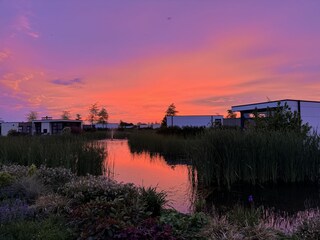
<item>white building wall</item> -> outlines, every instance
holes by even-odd
[[[223,116],[215,115],[211,116],[207,115],[209,116],[167,116],[167,127],[171,127],[175,126],[180,127],[188,127],[186,126],[193,127],[209,127],[214,126],[216,120],[220,121],[221,124],[223,124]]]
[[[307,123],[311,126],[313,131],[318,131],[316,132],[320,133],[320,103],[314,102],[304,102],[302,101],[300,107],[301,105],[301,118],[303,123]]]
[[[47,135],[52,134],[51,131],[51,126],[50,122],[42,122],[41,125],[41,130],[42,134],[49,134]],[[47,129],[47,133],[45,133],[45,129]]]
[[[16,130],[18,133],[19,127],[19,123],[17,122],[4,122],[6,123],[1,123],[1,136],[7,136],[9,131],[12,130]]]

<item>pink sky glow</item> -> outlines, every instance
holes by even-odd
[[[64,109],[70,112],[73,118],[78,112],[86,120],[89,106],[94,103],[106,108],[110,116],[109,122],[160,122],[168,105],[174,102],[180,115],[189,114],[225,114],[231,106],[246,103],[289,98],[320,101],[320,1],[277,0],[261,1],[250,0],[236,1],[194,1],[104,0],[71,0],[67,1],[21,0],[0,0],[0,118],[5,121],[25,121],[27,112],[37,111],[40,116],[51,116],[58,119]]]

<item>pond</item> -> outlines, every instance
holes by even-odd
[[[188,213],[192,211],[192,207],[193,197],[195,192],[206,201],[206,207],[210,209],[213,205],[218,210],[231,208],[236,204],[249,206],[248,197],[252,195],[256,207],[262,205],[268,208],[272,208],[280,212],[294,213],[309,208],[320,207],[320,193],[318,184],[310,185],[290,185],[258,186],[254,187],[236,186],[230,191],[222,190],[217,191],[215,188],[209,189],[204,189],[200,184],[195,188],[191,187],[196,185],[197,179],[193,184],[190,177],[191,167],[183,163],[175,164],[171,161],[158,154],[151,154],[147,152],[135,153],[131,153],[127,140],[102,140],[106,143],[107,149],[107,155],[105,162],[108,166],[108,170],[106,174],[117,181],[127,183],[133,183],[138,186],[142,186],[147,187],[151,186],[163,191],[167,192],[170,205],[177,210],[184,213]]]
[[[103,140],[106,142],[107,150],[107,156],[105,162],[108,167],[107,173],[110,177],[119,182],[129,183],[133,183],[138,186],[142,186],[147,187],[151,186],[163,191],[167,192],[170,206],[181,212],[186,213],[191,211],[192,196],[189,178],[189,170],[187,165],[178,164],[176,165],[169,165],[162,156],[158,155],[151,156],[148,153],[144,152],[140,154],[132,153],[130,151],[127,140]]]

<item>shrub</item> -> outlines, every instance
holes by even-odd
[[[22,200],[18,199],[13,199],[15,200],[8,200],[0,202],[0,225],[3,224],[10,223],[8,222],[14,221],[21,220],[33,217],[34,213],[34,210],[28,206],[26,202]]]
[[[32,220],[14,221],[4,225],[0,225],[0,239],[13,240],[24,240],[28,239],[37,240],[44,240],[42,239],[51,240],[65,240],[74,239],[73,230],[68,227],[66,227],[66,223],[65,219],[59,216],[52,216],[46,219],[38,221]]]
[[[69,182],[76,177],[76,175],[72,173],[70,169],[63,168],[61,167],[53,168],[49,168],[43,165],[35,172],[35,177],[41,181],[44,185],[49,187],[53,189],[55,191],[66,183]]]
[[[172,227],[172,230],[175,236],[179,236],[183,237],[187,239],[195,239],[198,233],[208,222],[208,217],[203,213],[196,213],[191,215],[183,214],[175,211],[169,210],[167,210],[163,212],[163,213],[160,217],[160,223],[168,225]]]
[[[167,200],[166,199],[167,195],[166,192],[162,191],[158,192],[157,191],[155,187],[149,187],[147,188],[143,187],[139,189],[142,201],[146,204],[146,210],[150,212],[152,216],[160,216],[161,211],[166,204],[167,204]]]
[[[11,184],[15,179],[12,175],[6,172],[0,172],[0,188]]]
[[[2,172],[5,172],[15,177],[15,178],[19,178],[24,177],[28,175],[29,168],[27,166],[15,165],[2,165],[0,168]]]
[[[68,199],[60,195],[56,194],[47,194],[49,195],[44,195],[37,198],[35,203],[34,206],[34,207],[37,212],[42,214],[42,213],[46,214],[50,213],[54,213],[62,211],[68,204]]]
[[[47,192],[47,190],[43,185],[42,183],[38,181],[33,177],[24,177],[19,179],[9,186],[7,186],[1,190],[0,195],[0,199],[16,199],[14,198],[23,199],[29,203],[33,203],[38,196]]]

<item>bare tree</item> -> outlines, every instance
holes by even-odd
[[[98,115],[99,111],[98,105],[99,104],[95,103],[91,105],[89,109],[88,121],[91,123],[92,126],[98,119]]]
[[[26,116],[27,121],[30,122],[34,121],[34,120],[38,119],[38,113],[35,111],[30,111]]]
[[[82,116],[78,113],[77,115],[76,113],[76,120],[82,120]]]
[[[107,123],[109,116],[107,110],[104,108],[103,108],[99,111],[98,116],[98,122],[103,124],[103,125]]]
[[[61,119],[65,120],[69,120],[71,116],[70,113],[70,111],[63,111],[61,117]]]

